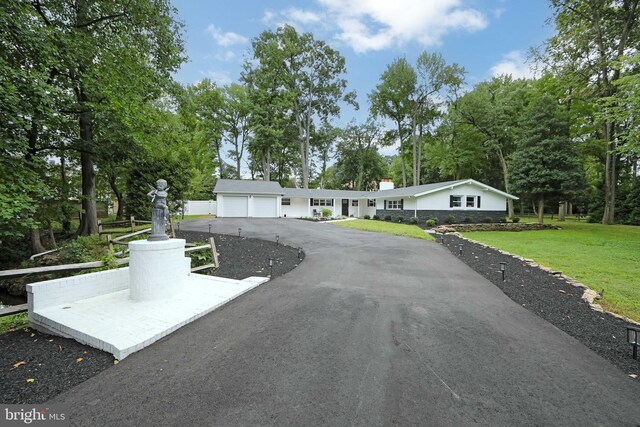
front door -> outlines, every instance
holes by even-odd
[[[349,199],[342,199],[342,215],[348,217],[349,215]]]

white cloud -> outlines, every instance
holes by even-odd
[[[214,55],[215,60],[226,62],[231,61],[237,57],[236,53],[232,51],[227,51],[223,53],[218,53]]]
[[[224,32],[212,24],[207,27],[206,32],[210,34],[218,44],[225,47],[237,44],[245,44],[248,40],[247,38],[237,33],[231,32]]]
[[[482,30],[488,25],[486,17],[480,11],[462,6],[463,0],[396,0],[392,2],[375,0],[318,0],[326,9],[328,14],[337,24],[339,31],[337,38],[347,43],[357,52],[365,52],[369,50],[379,50],[415,41],[427,46],[437,45],[448,32],[461,30],[471,32]]]
[[[493,11],[493,14],[496,19],[498,19],[506,12],[506,8],[498,8]]]
[[[219,86],[222,86],[230,84],[234,81],[229,74],[229,72],[224,70],[215,70],[211,69],[206,71],[199,71],[204,77],[208,78],[214,82]]]
[[[535,73],[530,65],[527,61],[522,51],[513,51],[503,55],[504,59],[496,64],[490,69],[492,76],[506,75],[510,75],[514,78],[531,78],[535,77]]]
[[[461,31],[474,32],[484,29],[488,24],[487,18],[478,10],[464,6],[465,0],[396,0],[392,1],[376,0],[315,0],[322,7],[316,11],[291,8],[276,12],[269,10],[265,11],[262,22],[268,25],[280,25],[287,23],[297,28],[304,26],[320,26],[326,30],[335,30],[337,39],[341,40],[357,52],[362,53],[372,50],[382,50],[415,41],[425,46],[439,45],[443,37],[452,31]]]

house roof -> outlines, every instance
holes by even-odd
[[[384,190],[377,192],[379,198],[396,197],[418,197],[447,189],[452,189],[458,186],[468,184],[474,185],[480,187],[484,190],[491,191],[510,199],[517,200],[517,197],[472,179],[466,179],[464,180],[460,180],[414,186],[389,190]]]
[[[310,198],[338,198],[365,199],[403,197],[418,197],[447,189],[452,189],[458,186],[466,184],[476,185],[484,190],[491,191],[516,201],[519,198],[472,179],[459,180],[413,186],[389,190],[373,191],[334,190],[326,189],[314,189],[282,188],[278,182],[268,181],[235,180],[225,179],[218,179],[213,193],[281,195],[285,197]]]
[[[278,182],[268,181],[236,180],[226,179],[219,179],[214,189],[214,193],[226,193],[245,194],[243,193],[252,194],[258,194],[281,195],[283,194],[283,189]]]

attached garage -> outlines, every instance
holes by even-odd
[[[260,196],[254,196],[252,202],[253,200],[253,217],[272,218],[278,217],[278,197]]]
[[[248,196],[230,196],[226,195],[221,197],[222,201],[221,217],[248,217]]]

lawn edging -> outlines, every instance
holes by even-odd
[[[583,289],[582,300],[588,303],[591,309],[595,311],[610,315],[624,321],[635,325],[640,326],[640,322],[622,315],[603,309],[603,307],[595,301],[601,298],[601,295],[594,290],[572,277],[567,275],[560,271],[552,269],[536,262],[532,259],[522,257],[481,242],[469,238],[464,236],[458,232],[448,232],[447,234],[451,234],[461,239],[480,246],[494,250],[502,254],[524,262],[532,268],[537,268],[565,281],[572,286]],[[435,234],[445,234],[435,232]]]

